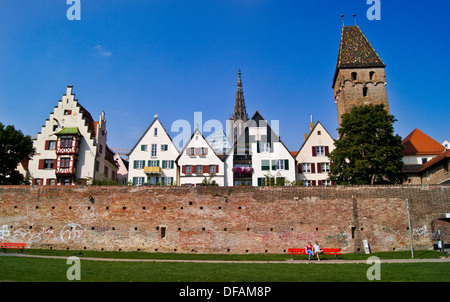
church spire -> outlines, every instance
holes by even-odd
[[[239,68],[238,77],[237,88],[235,102],[234,111],[230,119],[235,120],[233,121],[241,120],[245,122],[249,119],[247,114],[243,93],[241,77],[241,72]]]

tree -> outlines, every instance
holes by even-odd
[[[343,184],[352,184],[356,185],[390,183],[402,183],[406,178],[405,174],[402,172],[403,164],[401,151],[403,147],[401,143],[402,139],[399,135],[394,135],[393,130],[393,124],[396,120],[393,115],[388,114],[383,105],[370,105],[355,107],[348,113],[342,115],[342,119],[341,126],[338,131],[340,137],[335,143],[335,148],[329,155],[331,162],[329,177],[338,183]]]
[[[32,142],[30,136],[25,136],[20,130],[16,130],[12,125],[5,126],[0,122],[0,185],[13,184],[21,184],[23,181],[23,177],[16,169],[18,165],[22,160],[26,159],[30,160],[35,153]]]

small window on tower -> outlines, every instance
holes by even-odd
[[[352,81],[356,81],[357,79],[357,73],[356,72],[352,72],[351,75],[351,79]]]
[[[375,78],[375,72],[373,71],[371,71],[369,75],[370,75],[370,80],[374,80]]]
[[[367,87],[363,87],[363,96],[366,97],[368,96],[368,88]]]

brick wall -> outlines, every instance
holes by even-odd
[[[0,242],[26,242],[30,248],[89,250],[208,253],[285,253],[289,247],[303,247],[309,241],[319,240],[323,247],[340,247],[345,252],[364,251],[363,240],[368,240],[373,251],[409,249],[409,233],[405,198],[410,200],[415,248],[432,248],[431,233],[432,220],[443,218],[450,212],[449,187],[329,187],[325,188],[303,187],[199,187],[195,188],[177,187],[44,187],[0,186]]]

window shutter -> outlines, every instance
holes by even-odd
[[[199,155],[199,148],[195,148],[194,150],[194,154],[197,155]]]
[[[208,155],[208,148],[204,148],[204,155]]]
[[[173,185],[173,177],[170,177],[170,185]]]
[[[271,142],[269,143],[270,149],[270,153],[273,153],[274,151],[274,146],[273,142]]]
[[[45,142],[45,150],[49,150],[49,142],[47,139]]]
[[[141,145],[141,151],[145,151],[145,149],[144,145]]]
[[[171,160],[170,168],[173,169],[174,167],[174,162],[175,161]]]
[[[216,165],[216,174],[219,173],[219,165]]]
[[[298,172],[301,173],[303,172],[302,165],[302,163],[298,163],[297,167],[298,165]]]
[[[314,146],[312,146],[312,156],[315,157],[316,155],[316,147]]]
[[[259,141],[255,144],[257,144],[257,153],[260,153],[260,142]]]
[[[311,163],[311,173],[316,173],[315,170],[315,164],[313,163]]]
[[[316,186],[316,180],[312,180],[312,186]]]
[[[203,169],[202,167],[203,173],[209,173],[209,166],[207,165],[203,165]]]
[[[329,154],[329,146],[325,146],[325,156],[328,156]]]
[[[185,173],[185,166],[183,164],[182,169],[182,173]]]
[[[322,180],[318,180],[318,185],[321,186],[322,186],[323,182],[322,184]]]
[[[322,164],[321,163],[317,163],[317,173],[322,173]]]
[[[155,161],[157,162],[157,167],[160,167],[160,160]]]
[[[285,170],[289,170],[289,160],[285,160]]]
[[[133,182],[132,180],[133,185],[136,185],[136,177],[133,177]]]
[[[38,170],[39,169],[44,169],[44,159],[40,159],[39,162]]]

